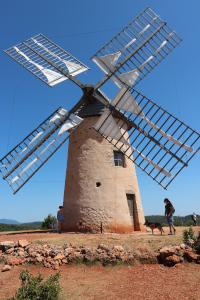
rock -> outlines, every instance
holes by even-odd
[[[59,268],[59,266],[57,265],[53,265],[52,268],[54,270],[58,270]]]
[[[175,255],[177,254],[177,250],[175,246],[173,246],[169,245],[171,246],[166,246],[160,249],[159,254],[161,259],[164,260],[165,260],[165,258],[169,256],[173,256],[175,253]]]
[[[16,244],[12,241],[3,241],[5,242],[1,242],[0,245],[0,249],[4,251],[10,248],[13,248],[15,245]]]
[[[43,260],[44,259],[40,256],[38,256],[34,258],[35,265],[36,264],[38,264],[42,262]]]
[[[13,247],[8,249],[4,252],[7,254],[12,254],[10,253],[14,252],[15,249]]]
[[[12,268],[8,265],[4,265],[4,266],[1,271],[3,272],[8,271],[12,270],[10,269]]]
[[[51,256],[48,256],[46,259],[47,262],[51,262],[52,259]]]
[[[19,239],[18,244],[19,247],[23,247],[23,248],[29,245],[29,242],[26,240],[20,240]]]
[[[109,247],[103,244],[98,245],[98,246],[97,250],[98,249],[104,250],[108,252],[110,249]]]
[[[198,259],[198,255],[192,251],[188,250],[185,250],[184,254],[188,261],[194,261]]]
[[[51,264],[47,262],[48,263],[44,263],[44,266],[48,268],[51,268]]]
[[[68,262],[66,258],[64,259],[62,259],[62,263],[64,264],[68,264]]]
[[[183,257],[178,256],[174,254],[171,256],[166,257],[165,261],[165,265],[170,266],[174,266],[175,264],[183,262]]]
[[[86,253],[84,257],[85,262],[86,261],[90,261],[91,262],[95,260],[97,258],[96,255],[95,255],[92,253]]]
[[[193,239],[188,239],[187,241],[187,245],[191,247],[192,247],[194,243],[195,243]]]
[[[75,262],[76,260],[76,256],[74,254],[70,254],[68,257],[68,262]]]
[[[113,249],[115,251],[119,251],[120,252],[124,251],[124,248],[121,246],[114,246]]]
[[[41,255],[38,253],[33,251],[33,252],[30,253],[30,256],[33,257],[39,257]]]
[[[138,254],[140,255],[138,257],[140,262],[145,263],[151,264],[153,263],[157,263],[158,259],[158,254],[150,250],[147,250],[146,248],[146,250]]]
[[[177,253],[176,251],[176,253],[178,256],[182,256],[183,258],[184,252],[184,248],[183,250],[180,246],[176,246]]]
[[[17,265],[22,264],[22,262],[21,258],[11,257],[9,258],[8,258],[6,263],[9,265]]]
[[[65,258],[65,255],[63,253],[59,253],[58,255],[54,257],[54,260],[56,260],[60,259],[61,260]]]
[[[181,244],[180,247],[180,248],[184,250],[185,248],[185,244]]]
[[[25,256],[25,252],[23,251],[17,250],[17,252],[18,256],[23,257]]]
[[[74,249],[72,248],[66,248],[64,251],[64,255],[67,256],[74,252]],[[85,252],[86,254],[86,251]]]

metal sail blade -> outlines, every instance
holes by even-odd
[[[126,86],[123,86],[112,101],[108,101],[96,94],[96,98],[108,108],[93,127],[98,132],[120,151],[144,171],[149,176],[165,189],[171,183],[184,167],[188,166],[188,163],[192,158],[200,149],[200,134],[172,115],[149,99],[136,91]],[[128,154],[130,148],[132,155]]]
[[[0,171],[5,179],[13,190],[15,194],[46,162],[62,145],[69,137],[71,133],[73,133],[83,120],[83,119],[77,116],[70,112],[67,112],[64,108],[59,108],[42,123],[5,156],[0,160]]]
[[[29,71],[41,80],[47,84],[51,87],[55,85],[68,79],[73,79],[73,77],[85,71],[89,70],[89,68],[57,45],[43,35],[40,34],[4,51],[7,54]]]
[[[113,76],[121,83],[120,86],[124,83],[130,84],[133,88],[138,83],[168,55],[181,41],[178,35],[158,16],[148,7],[142,12],[114,37],[90,58],[107,74],[100,82],[95,85],[95,90],[102,86],[107,80]],[[131,72],[137,72],[137,77],[129,83],[123,79],[125,78],[121,76]]]

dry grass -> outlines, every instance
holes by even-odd
[[[51,233],[43,235],[40,239],[36,239],[31,242],[36,243],[48,243],[56,245],[62,245],[68,243],[70,243],[75,246],[86,245],[89,247],[96,247],[100,244],[104,244],[110,247],[121,245],[125,247],[130,250],[137,250],[142,248],[146,249],[150,249],[154,251],[158,251],[162,247],[169,245],[180,245],[183,241],[182,237],[182,233],[184,229],[188,229],[188,227],[177,227],[177,235],[168,235],[169,230],[166,226],[164,235],[160,235],[160,233],[156,228],[153,235],[151,233],[147,228],[147,232],[144,233],[136,232],[132,234],[85,234],[79,233],[75,234],[71,233],[57,234],[53,234]],[[197,232],[200,230],[200,226],[193,229]]]

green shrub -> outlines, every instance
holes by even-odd
[[[45,218],[40,227],[42,229],[49,229],[51,228],[51,224],[54,223],[58,222],[57,221],[56,217],[51,215],[52,214],[48,214],[47,218]]]
[[[188,220],[186,223],[186,226],[189,226],[193,225],[194,222],[192,220]]]
[[[168,227],[168,224],[164,223],[160,224],[163,226],[161,227]]]
[[[25,270],[23,269],[21,273],[19,278],[22,280],[22,285],[18,290],[17,294],[9,300],[39,300],[37,299],[44,300],[57,300],[60,292],[61,288],[58,282],[60,275],[60,273],[56,273],[55,275],[51,275],[46,281],[47,282],[41,282],[43,281],[43,277],[40,272],[38,276],[39,277],[34,277],[33,278],[31,274],[29,274],[29,270]]]
[[[192,239],[195,240],[195,234],[192,228],[190,226],[189,230],[185,229],[183,232],[183,239],[184,243],[186,243],[188,239]]]

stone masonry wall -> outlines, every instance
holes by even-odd
[[[64,230],[68,231],[91,232],[99,232],[102,226],[103,232],[131,232],[134,230],[144,230],[144,217],[137,180],[134,163],[125,157],[125,167],[115,167],[114,162],[113,150],[118,150],[92,128],[99,117],[90,117],[85,119],[79,127],[70,137],[69,141],[68,158],[64,197],[64,213],[65,215]],[[135,229],[131,220],[127,201],[126,194],[135,194],[136,205],[135,220]]]

